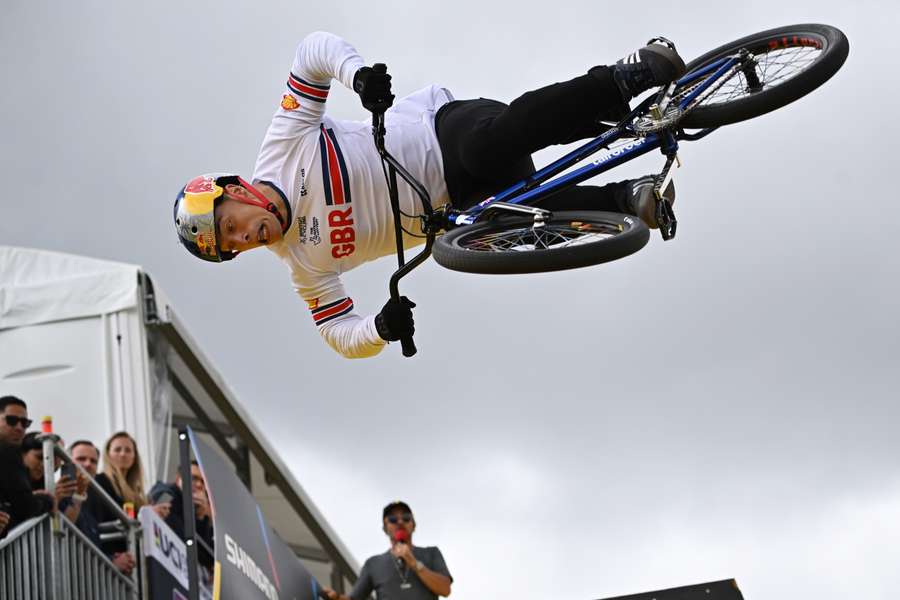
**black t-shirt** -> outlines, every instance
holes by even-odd
[[[51,511],[53,507],[53,500],[48,495],[34,495],[31,485],[28,472],[22,459],[20,447],[10,444],[0,443],[0,503],[6,502],[10,503],[9,512],[11,519],[5,533],[18,524],[28,519]]]

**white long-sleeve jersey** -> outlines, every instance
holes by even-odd
[[[370,357],[380,352],[386,343],[376,332],[373,316],[359,317],[339,275],[365,262],[396,252],[392,213],[382,165],[372,137],[371,120],[355,122],[334,120],[324,115],[331,82],[335,78],[351,89],[354,75],[365,63],[354,48],[340,37],[320,31],[306,37],[297,48],[282,100],[268,129],[257,160],[253,181],[274,184],[282,191],[291,209],[293,222],[282,240],[268,247],[290,267],[295,291],[305,300],[320,333],[330,346],[347,358]],[[436,208],[449,201],[440,149],[434,127],[435,112],[452,98],[448,90],[432,85],[396,102],[386,113],[386,147],[427,189]],[[410,187],[400,180],[399,199],[401,210],[408,215],[422,214],[421,202]],[[415,217],[402,217],[403,227],[411,232],[421,230]],[[406,248],[422,243],[422,239],[403,234]]]

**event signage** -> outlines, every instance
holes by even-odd
[[[258,504],[235,473],[232,466],[188,429],[192,450],[202,472],[210,502],[215,534],[214,546],[215,564],[213,595],[216,600],[317,600],[319,589],[318,584],[299,560],[266,521]]]
[[[141,507],[138,517],[142,527],[143,535],[143,552],[146,557],[154,559],[184,588],[188,589],[188,565],[186,548],[185,544],[159,516],[149,506]]]

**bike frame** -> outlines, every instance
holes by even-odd
[[[446,229],[475,223],[486,209],[498,202],[505,202],[509,204],[531,204],[552,194],[605,172],[656,149],[668,157],[673,156],[678,152],[678,140],[696,141],[715,129],[706,129],[696,134],[688,135],[682,130],[667,130],[641,137],[636,137],[632,126],[619,124],[525,179],[472,207],[463,211],[453,209],[446,211]],[[709,89],[738,64],[740,59],[733,57],[718,60],[703,68],[687,74],[676,82],[672,88],[690,84],[713,71],[713,75],[679,103],[678,108],[683,110],[698,97]],[[548,182],[552,177],[625,137],[635,139],[623,147],[615,149],[590,164]],[[639,105],[623,122],[629,123],[642,114],[662,98],[658,96],[649,98]],[[668,89],[659,94],[666,95]]]
[[[671,176],[669,171],[676,158],[680,140],[695,141],[711,133],[715,128],[704,129],[690,135],[677,126],[677,119],[670,127],[661,127],[658,132],[640,136],[633,125],[635,120],[650,113],[659,118],[676,88],[689,84],[712,73],[704,82],[678,103],[678,109],[684,111],[696,99],[730,78],[734,69],[746,69],[747,57],[737,55],[718,60],[700,69],[691,72],[641,103],[622,121],[594,139],[519,182],[466,210],[447,208],[434,211],[428,192],[384,147],[384,112],[373,111],[373,132],[377,149],[387,165],[387,178],[394,218],[397,246],[398,268],[390,279],[389,290],[392,299],[399,300],[399,280],[429,257],[436,234],[440,231],[474,224],[494,210],[534,211],[545,214],[546,210],[525,208],[533,203],[657,149],[668,158],[656,188],[658,193]],[[426,238],[425,248],[407,263],[404,256],[397,191],[397,173],[407,182],[420,198],[423,210],[422,223]],[[668,201],[660,201],[657,211],[668,223],[659,227],[665,240],[674,236],[676,222]],[[623,138],[634,139],[621,148],[609,149],[608,153],[587,165],[553,179],[557,175]],[[417,352],[411,337],[403,340],[403,355],[409,357]]]

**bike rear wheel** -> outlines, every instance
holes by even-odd
[[[556,212],[542,225],[536,226],[532,216],[502,217],[494,220],[452,230],[436,240],[433,251],[436,262],[449,269],[466,272],[488,274],[512,274],[554,271],[588,266],[622,258],[641,249],[649,241],[649,230],[639,218],[619,213],[592,211],[588,212]]]
[[[750,35],[715,49],[690,62],[686,67],[689,74],[719,59],[738,54],[742,50],[746,50],[758,61],[755,70],[759,85],[749,81],[746,74],[739,71],[713,92],[699,98],[697,102],[681,120],[680,125],[686,128],[707,128],[725,125],[756,117],[791,103],[819,87],[835,74],[843,64],[849,52],[849,44],[845,35],[835,27],[818,24],[801,24],[781,27]],[[705,78],[675,89],[674,102],[687,97]]]

